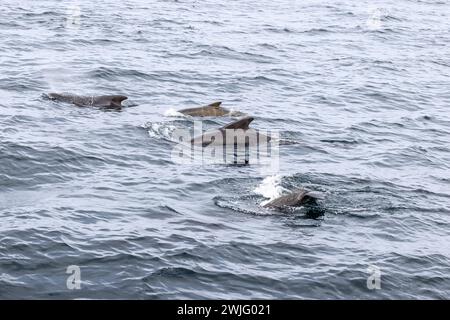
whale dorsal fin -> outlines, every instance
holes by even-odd
[[[252,117],[245,117],[228,124],[223,127],[222,126],[222,130],[227,129],[239,129],[248,130],[249,128],[249,124],[255,119]]]
[[[214,102],[206,106],[208,107],[219,108],[222,103],[221,101],[217,101],[219,102]]]

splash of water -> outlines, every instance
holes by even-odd
[[[261,195],[266,198],[269,198],[260,203],[261,206],[271,201],[276,198],[281,196],[285,190],[286,189],[281,186],[281,182],[282,176],[278,174],[276,175],[268,176],[254,189],[254,193]]]
[[[167,110],[166,110],[164,114],[164,116],[169,117],[186,117],[184,118],[188,117],[182,113],[181,113],[176,110],[172,108],[171,108]]]
[[[155,138],[162,138],[168,140],[172,140],[173,136],[173,132],[178,128],[175,126],[162,123],[155,123],[149,122],[141,126],[149,131],[148,132],[148,133],[150,137]]]

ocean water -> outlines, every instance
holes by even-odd
[[[79,299],[273,298],[278,299],[446,299],[450,298],[450,2],[437,0],[343,1],[258,0],[240,1],[151,1],[135,0],[67,1],[45,0],[25,1],[1,0],[0,19],[0,298]],[[278,170],[267,170],[260,164],[238,165],[203,163],[176,163],[171,152],[176,144],[167,137],[178,128],[192,128],[195,118],[181,117],[175,110],[207,104],[223,100],[223,106],[254,116],[252,128],[276,130],[281,137],[298,143],[279,146]],[[87,95],[122,94],[130,97],[122,111],[83,108],[42,99],[47,92],[68,92]],[[305,208],[282,212],[261,208],[264,202],[301,186],[325,195],[319,202],[320,214],[311,216]],[[205,127],[220,127],[230,118],[206,118]]]

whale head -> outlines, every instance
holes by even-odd
[[[111,99],[110,106],[114,108],[121,108],[122,106],[121,102],[128,99],[128,97],[127,96],[119,95],[114,95],[109,97],[111,97]]]
[[[96,107],[107,108],[121,109],[123,107],[121,103],[125,100],[129,98],[128,97],[123,95],[104,95],[100,96],[95,96],[91,97],[91,101],[87,101],[91,105]]]

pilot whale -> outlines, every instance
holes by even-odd
[[[180,110],[177,111],[185,115],[200,117],[215,116],[240,116],[244,115],[243,113],[236,111],[232,111],[225,108],[221,107],[222,102],[215,102],[205,106],[193,108],[189,108]]]
[[[91,106],[94,107],[107,108],[122,109],[122,101],[128,99],[128,97],[121,95],[111,95],[89,96],[83,96],[68,94],[50,93],[45,96],[51,100],[64,102],[73,104],[82,107],[87,107]]]
[[[322,196],[320,194],[307,190],[303,188],[300,188],[295,190],[288,194],[279,197],[263,205],[263,207],[270,208],[275,208],[280,209],[284,207],[298,207],[304,205],[313,205],[317,204],[316,199],[322,199]]]
[[[191,145],[205,147],[212,145],[244,145],[246,146],[265,145],[272,140],[272,137],[264,134],[258,130],[249,128],[249,124],[255,119],[251,115],[232,122],[218,129],[207,131],[201,135],[193,138],[191,141]]]

